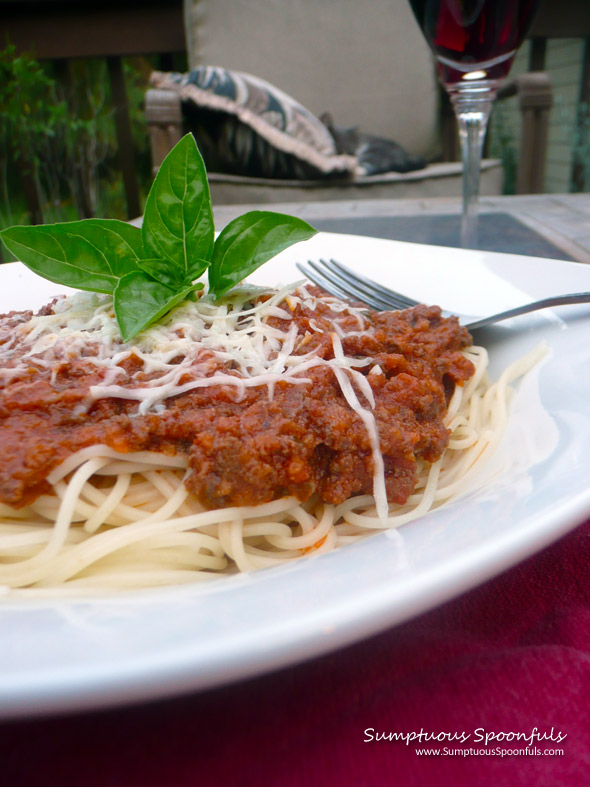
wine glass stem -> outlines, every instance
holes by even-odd
[[[478,240],[478,203],[480,183],[480,174],[483,143],[493,100],[496,93],[496,85],[484,85],[480,83],[477,87],[462,84],[454,90],[450,86],[449,91],[458,123],[462,154],[463,172],[463,206],[461,226],[461,246],[467,248],[476,248]]]

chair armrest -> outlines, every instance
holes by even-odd
[[[543,193],[547,150],[550,111],[553,105],[553,88],[551,78],[544,72],[530,72],[518,76],[506,83],[498,93],[498,99],[518,95],[521,118],[520,150],[516,190],[518,194]]]
[[[153,174],[155,175],[162,161],[168,153],[181,138],[183,124],[180,97],[171,91],[156,88],[147,90],[145,102],[145,113],[149,132]]]

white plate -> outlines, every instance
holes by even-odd
[[[288,665],[345,645],[423,612],[478,584],[560,537],[590,515],[590,473],[587,460],[590,420],[590,305],[523,317],[477,336],[491,350],[493,374],[544,339],[552,347],[550,356],[519,390],[509,429],[494,466],[495,477],[461,500],[401,529],[401,539],[384,533],[335,552],[299,561],[292,565],[219,580],[210,584],[81,601],[23,602],[0,600],[0,715],[4,718],[102,707],[143,699],[152,699],[214,686]],[[282,254],[252,277],[260,283],[284,283],[300,278],[293,261],[330,255],[411,295],[464,313],[487,313],[548,294],[590,290],[590,268],[579,264],[506,255],[464,251],[340,235],[322,234]],[[38,306],[63,289],[39,279],[17,264],[0,267],[0,311]]]

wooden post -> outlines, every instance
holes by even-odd
[[[20,180],[23,193],[29,214],[31,224],[43,224],[43,214],[41,201],[36,177],[35,176],[35,163],[29,158],[21,147],[19,160]]]
[[[73,174],[77,207],[83,218],[89,218],[94,216],[94,212],[87,189],[87,182],[82,171],[86,162],[73,160],[74,170]],[[65,98],[69,108],[73,115],[75,114],[74,95],[74,81],[72,76],[71,61],[62,58],[54,61],[56,77],[61,84],[65,94]]]
[[[545,162],[547,145],[550,110],[553,104],[552,82],[547,74],[543,72],[522,74],[516,78],[522,118],[519,168],[518,166],[517,194],[542,193],[544,189]]]
[[[547,42],[546,38],[537,37],[533,37],[531,41],[528,70],[532,72],[545,70]]]
[[[141,215],[138,182],[135,167],[132,135],[128,109],[128,103],[122,64],[122,58],[118,56],[109,56],[107,60],[109,77],[111,86],[113,102],[115,109],[115,121],[118,146],[118,153],[119,165],[122,173],[127,205],[127,215],[129,219],[135,218]]]
[[[146,92],[146,118],[149,130],[152,161],[152,172],[155,176],[163,159],[180,139],[182,135],[182,115],[180,98],[175,92],[161,89],[152,88]]]

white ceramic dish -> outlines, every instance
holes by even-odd
[[[493,374],[544,339],[552,347],[549,357],[518,391],[507,435],[484,485],[457,502],[401,529],[401,539],[385,533],[336,552],[299,561],[293,565],[225,579],[199,586],[76,601],[23,602],[0,598],[0,716],[5,718],[103,707],[208,688],[282,667],[337,648],[409,618],[480,583],[555,540],[590,515],[590,490],[587,451],[590,429],[590,305],[523,317],[478,334],[477,340],[490,348]],[[455,250],[350,236],[322,234],[287,251],[252,277],[259,283],[282,283],[300,278],[293,261],[331,255],[419,299],[470,314],[484,314],[552,293],[590,290],[590,267],[578,264],[506,255]],[[62,289],[30,274],[24,267],[17,264],[0,267],[0,311],[37,307]]]

